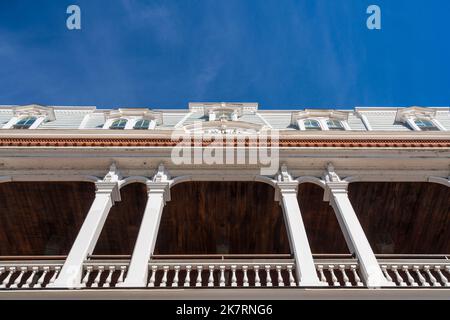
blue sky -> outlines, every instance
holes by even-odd
[[[321,108],[363,106],[450,106],[450,26],[448,21],[450,0],[411,1],[403,0],[202,0],[129,1],[75,0],[70,1],[58,0],[0,0],[0,104],[26,104],[32,102],[51,105],[96,105],[100,107],[119,107],[186,108],[189,101],[236,101],[259,102],[262,108]],[[71,4],[80,5],[82,13],[82,31],[69,31],[66,27],[66,8]],[[382,11],[382,30],[375,31],[366,29],[366,8],[371,4],[378,4]]]

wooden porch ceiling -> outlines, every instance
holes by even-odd
[[[288,239],[280,206],[274,200],[274,190],[270,185],[254,182],[189,182],[174,186],[171,191],[172,199],[164,209],[156,249],[156,254],[275,253],[289,253]],[[430,183],[387,183],[352,183],[349,188],[349,196],[375,253],[411,253],[450,254],[450,189],[444,186]],[[68,253],[94,197],[94,184],[80,182],[12,182],[0,184],[0,255],[63,255]],[[147,196],[144,184],[131,184],[121,189],[122,201],[115,204],[110,213],[95,249],[94,254],[131,254],[136,240]],[[298,197],[308,236],[313,253],[349,253],[333,211],[329,204],[322,201],[324,191],[314,184],[301,184]]]

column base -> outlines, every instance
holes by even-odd
[[[318,281],[314,281],[310,282],[306,281],[302,281],[298,283],[298,287],[328,287],[329,285],[329,284],[324,282]]]
[[[147,286],[148,285],[140,283],[134,282],[136,283],[129,283],[123,282],[121,283],[116,285],[116,287],[125,288],[146,288]]]
[[[380,277],[376,276],[371,276],[366,280],[366,284],[368,288],[372,288],[391,287],[396,287],[396,284],[393,282],[388,281],[383,275],[383,278],[381,280]]]

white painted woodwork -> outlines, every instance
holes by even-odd
[[[67,258],[58,277],[51,287],[68,288],[76,288],[81,286],[82,267],[84,262],[94,249],[111,207],[115,201],[120,201],[120,196],[117,182],[102,181],[96,183],[97,191],[93,202]]]
[[[243,287],[247,287],[249,286],[248,273],[248,266],[242,266],[243,276]]]
[[[172,287],[178,287],[179,277],[180,266],[175,266],[174,269],[175,272],[172,284]]]
[[[280,201],[282,206],[291,247],[291,249],[294,254],[296,266],[295,270],[297,275],[297,279],[299,286],[322,286],[323,284],[318,278],[315,267],[305,228],[297,199],[297,193],[298,181],[279,181],[277,184],[280,194]]]
[[[185,268],[186,270],[186,274],[185,278],[184,287],[190,287],[190,283],[191,279],[190,276],[191,268],[193,268],[189,265],[188,264]]]
[[[342,180],[338,182],[327,182],[327,190],[330,203],[334,210],[341,229],[350,251],[354,253],[358,259],[360,272],[365,283],[368,287],[376,287],[395,286],[395,284],[388,280],[383,274],[367,238],[348,197],[347,188],[349,183]]]
[[[145,287],[147,282],[148,272],[148,264],[155,247],[161,217],[165,203],[169,198],[169,182],[152,182],[147,183],[148,196],[146,206],[131,260],[128,273],[124,282],[119,286],[128,287]]]

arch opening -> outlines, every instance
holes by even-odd
[[[221,254],[290,254],[289,242],[281,208],[278,203],[274,201],[275,189],[271,186],[263,182],[223,181],[192,181],[178,183],[171,188],[171,201],[166,203],[162,216],[154,254],[161,255],[196,254],[200,255]]]
[[[356,182],[349,185],[349,196],[353,206],[372,248],[376,254],[450,254],[450,189],[443,185],[435,183],[419,182]]]
[[[134,182],[124,186],[120,189],[121,201],[115,203],[111,208],[103,228],[93,252],[94,255],[131,255],[135,245],[147,201],[147,188],[145,184],[138,182]]]
[[[95,197],[95,184],[87,182],[9,182],[0,184],[0,256],[38,256],[67,255],[73,243]]]
[[[350,253],[344,237],[333,209],[328,202],[323,201],[324,188],[312,182],[307,182],[299,184],[297,199],[298,200],[310,246],[313,254],[346,254]]]

